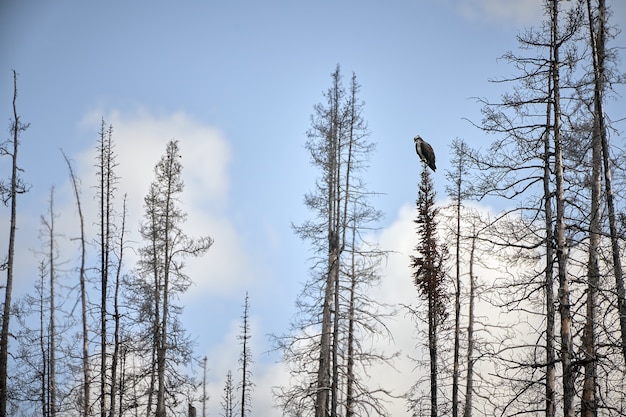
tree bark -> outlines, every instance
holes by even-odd
[[[621,334],[621,350],[625,361],[626,359],[626,288],[624,282],[616,215],[612,177],[612,173],[603,104],[605,77],[605,41],[606,9],[605,0],[598,0],[598,21],[597,36],[595,36],[596,30],[593,24],[590,1],[587,0],[590,40],[592,51],[594,74],[594,122],[597,126],[602,148],[602,161],[604,172],[606,202],[609,221],[609,227],[611,239],[613,270],[616,282],[617,304]]]
[[[592,417],[596,415],[596,350],[595,324],[596,320],[596,294],[598,290],[600,274],[599,268],[598,251],[601,235],[601,198],[602,176],[602,141],[600,131],[600,117],[598,105],[601,100],[602,83],[599,79],[598,56],[598,48],[594,34],[595,30],[591,6],[591,0],[587,0],[587,7],[589,23],[589,30],[594,66],[594,77],[596,81],[594,91],[594,119],[592,135],[592,163],[591,196],[590,230],[589,235],[589,253],[587,279],[586,319],[583,336],[584,370],[584,377],[581,404],[581,417]],[[599,31],[603,31],[603,12],[599,11],[601,15]]]
[[[567,263],[568,249],[566,238],[564,181],[563,148],[561,130],[560,76],[560,68],[558,22],[559,13],[558,4],[559,0],[551,0],[552,58],[552,76],[554,111],[554,142],[555,164],[554,168],[556,183],[556,226],[555,230],[557,263],[558,267],[559,291],[560,330],[561,340],[561,362],[563,370],[562,380],[563,384],[563,417],[574,417],[574,377],[572,363],[571,307],[570,302],[570,294]]]
[[[546,108],[546,128],[543,137],[544,146],[543,175],[544,207],[546,246],[544,281],[544,292],[546,311],[546,327],[545,354],[546,360],[545,383],[545,417],[554,417],[556,410],[556,378],[555,355],[555,325],[554,284],[554,244],[555,240],[553,230],[553,195],[551,187],[551,162],[550,157],[552,153],[550,143],[550,129],[552,117],[552,104],[549,99]],[[548,78],[548,96],[552,97],[553,91],[551,78]]]

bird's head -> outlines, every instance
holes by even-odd
[[[416,144],[422,141],[422,138],[418,135],[414,137],[414,143],[416,143]]]

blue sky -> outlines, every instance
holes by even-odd
[[[311,216],[303,207],[303,195],[312,188],[316,174],[303,147],[314,104],[324,100],[322,94],[330,85],[330,73],[340,63],[346,82],[354,71],[362,87],[360,96],[365,102],[364,115],[377,148],[365,179],[370,190],[381,193],[372,203],[386,214],[377,237],[397,251],[383,272],[383,298],[408,292],[406,286],[395,287],[398,281],[410,281],[406,267],[411,246],[413,207],[421,167],[411,140],[418,133],[433,145],[438,156],[438,170],[433,179],[443,199],[449,146],[458,136],[477,148],[490,140],[463,118],[480,123],[480,107],[472,96],[497,100],[503,88],[487,80],[516,74],[499,56],[517,48],[516,34],[541,20],[540,0],[348,1],[194,1],[83,2],[72,0],[49,2],[5,0],[0,5],[0,125],[7,138],[11,109],[13,68],[19,73],[18,114],[31,125],[22,138],[19,161],[32,190],[19,200],[18,262],[17,293],[32,288],[34,250],[38,249],[39,216],[46,212],[50,186],[56,186],[61,225],[66,226],[66,258],[75,260],[76,252],[70,238],[77,235],[75,212],[60,147],[74,160],[83,183],[83,198],[91,205],[94,152],[101,117],[113,125],[120,163],[121,189],[129,194],[129,226],[136,240],[142,201],[153,175],[152,169],[171,138],[179,139],[183,160],[190,234],[210,234],[217,242],[203,260],[189,262],[189,272],[196,284],[183,300],[186,306],[185,324],[198,339],[198,355],[208,355],[213,390],[212,407],[216,407],[227,369],[237,370],[235,342],[245,290],[250,292],[257,384],[253,410],[266,411],[271,403],[267,386],[281,376],[275,356],[262,354],[269,349],[265,334],[285,332],[297,295],[308,274],[308,247],[293,235],[290,226]],[[626,4],[613,0],[614,23],[626,28]],[[0,230],[6,230],[8,211],[2,208]],[[626,46],[626,38],[622,33],[614,45]],[[7,161],[0,161],[2,172],[7,173]]]

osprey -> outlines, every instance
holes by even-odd
[[[417,134],[414,139],[416,151],[423,163],[426,163],[435,173],[436,169],[435,159],[435,154],[431,145],[426,142]]]

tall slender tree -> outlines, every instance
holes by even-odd
[[[12,298],[16,231],[17,227],[17,195],[26,192],[26,188],[19,176],[18,155],[20,134],[28,128],[29,124],[22,123],[17,111],[17,98],[18,94],[17,83],[17,74],[14,69],[13,74],[14,83],[13,96],[13,119],[11,129],[12,138],[0,147],[0,156],[9,156],[11,160],[10,186],[6,187],[4,182],[0,182],[1,197],[5,205],[10,202],[10,217],[8,251],[6,260],[2,265],[7,272],[7,279],[5,289],[2,322],[2,327],[0,331],[0,416],[7,415],[7,403],[8,399],[7,392],[8,362],[11,308]]]
[[[87,306],[87,295],[85,269],[86,255],[86,243],[84,219],[80,197],[80,192],[78,179],[75,175],[70,161],[66,154],[62,152],[68,168],[72,185],[74,191],[80,225],[80,236],[81,252],[79,274],[82,332],[82,366],[83,370],[82,403],[82,416],[89,417],[91,409],[90,390],[91,376],[89,360],[89,344]]]
[[[459,413],[459,378],[460,352],[461,290],[461,233],[462,223],[461,214],[464,201],[469,194],[463,189],[467,187],[466,180],[469,168],[468,157],[468,146],[463,140],[455,139],[452,144],[453,156],[452,162],[453,170],[447,174],[448,179],[453,183],[446,189],[452,201],[456,215],[455,248],[455,269],[454,324],[455,328],[454,333],[454,338],[452,396],[452,416],[457,417]]]
[[[99,397],[100,407],[100,416],[105,417],[108,409],[107,404],[107,398],[109,402],[109,407],[113,405],[112,397],[114,393],[108,393],[110,365],[108,361],[107,347],[109,343],[107,323],[110,314],[108,310],[109,300],[109,279],[112,274],[112,264],[114,213],[113,202],[118,179],[115,173],[116,162],[114,153],[112,136],[113,130],[111,125],[107,126],[102,118],[99,134],[97,149],[97,171],[98,183],[96,192],[99,205],[99,222],[98,247],[100,259],[99,265],[100,285],[100,301],[99,305],[100,321],[100,393]]]
[[[542,180],[543,190],[544,226],[545,240],[544,244],[545,250],[544,292],[546,310],[545,315],[546,319],[545,354],[546,371],[545,376],[545,417],[554,417],[556,410],[556,378],[555,355],[555,322],[554,283],[554,270],[555,258],[554,254],[553,207],[553,193],[551,169],[551,162],[552,148],[551,137],[552,103],[549,99],[546,104],[545,128],[542,135],[543,147],[542,163],[543,167],[543,175]],[[548,96],[552,96],[552,79],[548,76]]]
[[[430,417],[435,417],[439,414],[438,403],[438,355],[439,351],[438,334],[440,327],[447,315],[445,304],[447,296],[444,284],[445,272],[444,262],[447,256],[447,248],[437,240],[437,230],[439,209],[435,205],[436,193],[428,169],[424,166],[421,177],[416,205],[418,214],[414,222],[417,226],[419,239],[415,249],[417,256],[411,255],[411,266],[413,270],[413,280],[420,296],[426,300],[427,307],[426,318],[428,339],[427,346],[429,354],[430,374]]]
[[[366,296],[366,289],[376,282],[376,259],[382,257],[382,251],[369,246],[361,236],[380,216],[380,212],[369,205],[368,198],[372,195],[365,188],[361,176],[367,166],[367,159],[375,147],[368,140],[369,133],[362,114],[363,104],[358,97],[360,87],[353,73],[348,90],[344,87],[339,65],[332,74],[332,84],[325,94],[325,103],[316,105],[306,144],[313,165],[321,171],[314,192],[305,195],[305,204],[317,217],[294,227],[296,234],[303,239],[310,241],[315,254],[311,280],[307,282],[297,301],[299,311],[292,324],[291,334],[276,339],[295,381],[289,388],[277,387],[275,393],[285,413],[306,413],[323,417],[356,413],[385,412],[379,397],[387,393],[385,389],[369,390],[365,381],[368,364],[389,359],[365,348],[364,340],[385,331],[380,305]]]
[[[562,378],[563,386],[563,417],[574,417],[574,371],[572,363],[572,356],[573,352],[571,326],[572,326],[570,292],[568,272],[568,253],[569,249],[566,239],[565,202],[565,186],[563,152],[563,137],[561,129],[561,120],[562,114],[561,107],[560,54],[561,36],[559,32],[559,0],[551,0],[550,9],[552,42],[551,53],[551,72],[552,96],[554,120],[553,130],[554,152],[555,195],[556,203],[555,234],[555,246],[559,287],[560,336],[561,340],[560,355],[563,372]]]
[[[111,362],[110,408],[109,417],[114,417],[116,414],[116,391],[119,391],[120,404],[123,396],[123,383],[117,379],[123,376],[123,370],[118,376],[118,368],[122,368],[122,360],[121,355],[123,350],[121,337],[122,325],[122,316],[120,303],[122,280],[122,269],[126,240],[126,204],[127,196],[125,193],[122,203],[121,222],[118,239],[119,240],[117,252],[117,263],[115,275],[113,301],[113,319],[114,323],[113,338],[113,350]],[[121,411],[121,403],[119,410]]]
[[[242,318],[241,333],[238,338],[241,344],[241,354],[239,359],[239,363],[241,372],[241,380],[239,387],[241,395],[240,398],[240,413],[241,417],[244,417],[250,413],[251,407],[251,392],[254,386],[251,380],[252,372],[250,368],[253,362],[250,347],[249,340],[251,339],[249,317],[249,297],[247,291],[246,293],[244,304],[244,309]]]
[[[223,392],[221,404],[222,410],[221,417],[234,417],[235,415],[236,400],[235,399],[234,392],[235,388],[232,377],[232,372],[229,370],[227,374]]]
[[[188,237],[181,228],[186,217],[180,205],[180,196],[183,190],[181,157],[177,141],[171,140],[167,145],[165,154],[155,166],[155,177],[144,200],[145,216],[139,232],[147,244],[139,252],[140,256],[138,273],[139,285],[145,291],[151,291],[143,300],[146,304],[143,308],[149,310],[151,350],[150,380],[146,412],[147,416],[155,413],[157,417],[165,417],[167,408],[166,399],[167,395],[173,387],[172,382],[165,377],[176,361],[184,361],[191,360],[185,355],[176,357],[184,352],[187,347],[180,345],[185,342],[184,331],[178,322],[179,308],[172,302],[176,295],[185,292],[190,284],[190,279],[183,271],[183,259],[190,256],[196,257],[205,254],[214,242],[209,236],[196,239]],[[153,404],[154,398],[152,393],[156,393],[156,400]]]
[[[585,206],[570,204],[580,198],[581,182],[574,176],[578,166],[570,161],[580,153],[580,147],[574,144],[571,121],[579,117],[563,116],[564,111],[575,111],[571,96],[560,97],[563,88],[573,88],[577,83],[571,78],[581,59],[575,46],[582,26],[580,2],[576,2],[562,12],[559,0],[547,0],[546,5],[547,22],[538,31],[531,30],[518,37],[523,49],[537,51],[537,56],[521,57],[509,53],[504,56],[522,72],[520,76],[505,81],[521,82],[513,92],[503,95],[503,102],[493,106],[507,109],[511,114],[490,110],[485,111],[483,127],[489,132],[501,134],[506,138],[495,141],[491,149],[495,153],[478,162],[484,182],[476,188],[483,189],[483,193],[520,201],[515,209],[527,226],[524,235],[517,233],[502,241],[503,247],[518,248],[531,263],[540,247],[544,252],[541,273],[520,273],[517,284],[525,285],[525,291],[514,295],[518,303],[534,300],[521,314],[543,315],[546,328],[540,336],[545,343],[544,360],[532,356],[509,367],[516,377],[509,379],[518,393],[511,402],[523,409],[534,403],[536,387],[544,386],[545,415],[551,417],[556,414],[557,392],[564,393],[564,415],[572,414],[574,391],[572,314],[579,306],[572,306],[568,257],[576,231],[587,229]],[[556,367],[561,362],[563,390],[556,390]],[[558,304],[560,341],[556,340],[556,300]],[[538,384],[536,378],[538,367],[545,370],[543,384]],[[534,293],[544,293],[544,300],[535,299],[530,293],[529,288],[538,288]],[[581,215],[576,219],[571,213],[580,207]],[[555,277],[559,288],[558,295],[555,299]],[[565,169],[569,161],[572,166],[567,175]],[[526,369],[524,378],[519,373],[521,368]],[[537,304],[546,306],[535,311]],[[510,348],[524,350],[520,346]]]
[[[626,362],[626,286],[624,282],[621,254],[618,233],[615,203],[615,194],[613,184],[610,150],[607,135],[606,119],[604,109],[605,86],[607,82],[606,69],[606,53],[607,13],[605,0],[598,0],[595,15],[591,6],[592,0],[586,0],[589,26],[589,41],[592,53],[594,94],[593,99],[593,136],[600,141],[602,152],[602,167],[604,174],[604,190],[606,197],[606,204],[611,242],[613,274],[614,274],[617,299],[617,306],[621,335],[621,347],[623,358]]]
[[[56,299],[56,282],[57,274],[55,261],[56,259],[55,232],[54,192],[54,187],[52,187],[50,192],[49,209],[49,219],[46,219],[42,216],[41,220],[47,234],[48,244],[48,274],[49,306],[50,312],[47,325],[48,335],[48,351],[47,360],[48,364],[47,397],[48,408],[50,417],[55,417],[58,411],[57,396],[57,368],[56,370],[57,348],[56,344],[57,340]]]
[[[208,400],[206,389],[207,367],[207,360],[208,362],[207,356],[205,356],[202,361],[203,374],[202,387],[202,400],[201,398],[202,406],[202,417],[206,417],[206,404]]]
[[[465,384],[466,382],[465,402],[463,410],[463,417],[472,417],[474,387],[474,368],[475,362],[474,353],[475,337],[474,332],[475,316],[476,294],[476,279],[474,275],[475,256],[477,236],[475,225],[473,225],[470,238],[471,242],[468,265],[469,297],[467,336],[467,358],[466,377]]]

